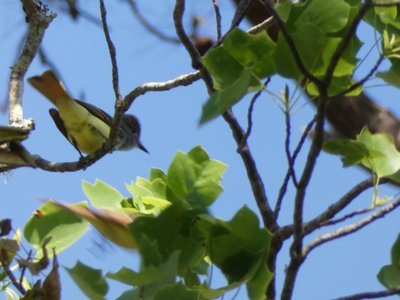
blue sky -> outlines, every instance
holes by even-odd
[[[213,215],[229,220],[244,204],[257,211],[242,162],[236,152],[236,147],[227,124],[219,118],[201,127],[197,125],[202,105],[208,97],[202,81],[163,93],[150,93],[137,99],[129,111],[139,117],[142,125],[142,142],[150,152],[149,155],[141,151],[113,152],[86,170],[72,173],[52,173],[39,170],[18,169],[0,179],[1,208],[0,218],[12,218],[14,227],[22,227],[40,203],[37,199],[50,198],[67,202],[77,202],[85,199],[81,186],[82,179],[93,183],[97,177],[118,189],[125,195],[129,195],[123,185],[139,177],[148,177],[150,168],[157,167],[166,170],[177,150],[187,151],[199,144],[203,145],[211,157],[229,165],[223,180],[224,192],[212,207]],[[300,271],[293,299],[327,299],[355,293],[383,289],[375,277],[381,266],[389,262],[390,248],[400,230],[399,212],[395,212],[352,236],[329,243],[312,252]],[[106,43],[101,28],[82,19],[74,22],[60,13],[47,30],[44,41],[44,47],[51,60],[55,63],[72,95],[92,103],[111,113],[113,109],[114,95],[111,82],[111,67]],[[125,94],[144,82],[169,80],[186,73],[192,72],[190,59],[182,46],[161,42],[142,28],[125,5],[118,1],[107,4],[111,34],[118,53],[121,92]],[[284,116],[274,102],[265,94],[255,105],[253,132],[249,140],[250,146],[264,180],[269,198],[276,199],[287,165],[284,153]],[[36,129],[24,144],[31,152],[53,161],[73,161],[79,158],[78,154],[57,130],[48,114],[51,104],[26,84],[24,94],[24,116],[35,119]],[[322,153],[307,195],[304,218],[309,219],[323,210],[357,183],[368,177],[367,173],[355,168],[343,169],[339,158]],[[117,248],[104,252],[95,244],[104,242],[93,229],[81,240],[59,256],[62,266],[72,267],[77,260],[105,271],[116,271],[123,266],[138,267],[138,256]],[[17,46],[25,30],[24,17],[19,6],[19,1],[3,0],[0,4],[0,39],[0,101],[6,101],[9,68],[15,59]],[[172,18],[173,0],[159,5],[141,0],[140,6],[144,14],[159,28],[173,35]],[[206,20],[201,33],[215,35],[213,10],[210,1],[200,0],[188,6],[186,16],[189,25],[191,16],[197,14]],[[292,118],[293,146],[297,141],[303,128],[313,115],[314,108],[302,98]],[[372,97],[379,97],[384,105],[396,107],[394,98],[398,90],[386,87],[374,87],[367,90]],[[63,299],[78,298],[77,288],[66,273],[62,271]],[[279,224],[291,223],[293,193],[292,189],[286,197]],[[288,262],[288,245],[281,250],[277,270],[278,292],[284,275],[284,267]],[[347,212],[370,206],[372,191],[368,191],[355,201]],[[245,124],[249,98],[234,106],[234,112],[240,121]],[[233,13],[232,6],[221,0],[221,10],[226,31]],[[274,77],[269,87],[277,95],[287,82],[293,92],[293,84]],[[29,70],[28,76],[36,75],[47,69],[36,59]],[[99,17],[98,1],[84,1],[85,9]],[[113,299],[124,290],[122,285],[112,283],[108,299]],[[365,27],[360,33],[362,40],[371,42],[373,34]],[[398,192],[393,188],[382,188],[381,193],[392,195]],[[7,113],[0,114],[0,124],[7,124]],[[304,151],[296,167],[301,171],[305,155]],[[52,0],[48,8],[58,10],[57,4]],[[246,299],[243,288],[238,299]]]

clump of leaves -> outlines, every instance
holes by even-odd
[[[264,229],[260,228],[257,216],[246,207],[241,208],[230,221],[224,221],[211,215],[207,210],[223,191],[221,184],[222,176],[226,169],[226,165],[210,158],[202,147],[198,146],[186,153],[177,152],[166,173],[159,169],[152,169],[149,179],[140,178],[126,186],[131,196],[125,197],[114,188],[98,180],[94,185],[83,181],[83,189],[93,208],[89,208],[86,204],[67,205],[51,201],[44,204],[40,209],[40,218],[34,216],[27,224],[24,232],[27,240],[37,247],[48,236],[52,237],[51,246],[60,251],[68,247],[85,233],[89,222],[109,240],[123,247],[137,250],[142,258],[138,272],[124,265],[117,273],[106,273],[105,277],[127,284],[131,288],[121,295],[119,299],[171,299],[171,295],[176,299],[212,299],[246,283],[249,299],[262,299],[272,275],[265,264],[269,250],[271,235]],[[103,299],[108,291],[108,283],[100,271],[79,262],[68,272],[85,294],[92,299]],[[218,268],[228,281],[226,286],[214,288],[205,279],[210,268]]]

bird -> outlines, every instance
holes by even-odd
[[[112,117],[103,110],[92,104],[78,100],[71,97],[64,85],[55,74],[53,70],[48,70],[40,75],[28,78],[29,83],[52,103],[57,108],[51,108],[49,112],[56,126],[68,141],[72,144],[83,158],[83,153],[90,154],[101,148],[108,140],[112,124]],[[129,150],[136,147],[145,152],[149,153],[140,141],[140,135],[141,127],[137,118],[134,115],[126,114],[121,119],[115,150]]]

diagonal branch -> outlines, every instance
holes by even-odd
[[[317,247],[323,244],[345,236],[355,232],[370,224],[379,219],[382,218],[395,209],[400,205],[400,199],[396,199],[398,200],[393,201],[369,216],[365,218],[354,224],[348,225],[326,234],[324,234],[318,237],[303,249],[302,259],[304,260],[311,251]]]
[[[374,292],[366,292],[338,298],[332,300],[353,300],[370,299],[374,299],[383,298],[398,294],[400,293],[400,287],[390,290],[386,290]]]
[[[263,181],[259,173],[254,159],[248,146],[247,142],[243,143],[244,139],[245,133],[230,109],[221,115],[229,125],[238,147],[238,152],[241,157],[246,169],[247,174],[252,190],[254,196],[264,222],[265,227],[272,232],[276,230],[278,226],[273,218],[273,212],[269,204]],[[184,29],[182,22],[183,15],[185,7],[185,0],[176,0],[174,11],[174,22],[177,34],[190,56],[192,61],[193,68],[198,69],[206,86],[210,95],[214,90],[212,77],[204,66],[201,61],[201,56],[189,38]]]

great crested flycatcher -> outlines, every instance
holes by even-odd
[[[95,106],[72,98],[68,93],[64,85],[50,69],[41,75],[32,77],[28,79],[31,85],[41,93],[56,106],[58,110],[53,108],[48,110],[57,127],[73,146],[77,149],[81,156],[84,153],[89,154],[101,148],[108,139],[112,123],[112,118],[107,113]],[[122,117],[115,150],[128,150],[136,147],[148,153],[147,149],[140,143],[140,124],[135,116],[126,114]]]

